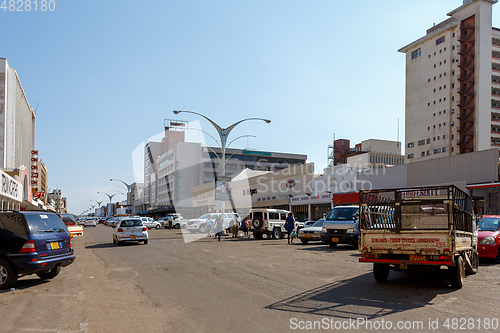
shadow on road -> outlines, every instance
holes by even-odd
[[[18,280],[14,288],[17,290],[20,290],[27,289],[35,287],[39,287],[47,283],[50,283],[50,280],[43,280],[39,278],[35,275],[34,275],[27,277],[23,277]],[[0,290],[0,293],[10,292],[9,288],[6,290]]]
[[[388,315],[426,306],[438,295],[456,291],[449,286],[447,275],[442,273],[425,274],[417,276],[405,273],[391,271],[388,283],[377,283],[370,272],[357,277],[328,284],[304,292],[270,305],[264,308],[310,315],[328,316],[342,318],[361,318],[370,319]]]
[[[85,246],[86,249],[90,249],[103,248],[117,247],[116,245],[111,242],[107,243],[105,243],[90,245]]]

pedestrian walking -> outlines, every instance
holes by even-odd
[[[172,227],[172,222],[173,220],[171,215],[169,215],[167,219],[168,225],[168,226],[169,231]]]
[[[288,216],[285,223],[285,227],[287,234],[288,244],[293,244],[293,238],[290,237],[292,232],[294,229],[294,223],[295,221],[291,212],[288,215]]]
[[[216,238],[220,241],[223,228],[223,223],[222,216],[221,214],[217,216],[216,221]]]
[[[248,224],[249,216],[247,216],[242,220],[241,225],[241,227],[244,233],[244,237],[247,238],[249,237],[248,230]]]
[[[206,228],[207,232],[207,237],[210,238],[211,238],[211,231],[213,226],[213,222],[211,216],[212,215],[210,215],[207,220]]]

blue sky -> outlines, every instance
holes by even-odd
[[[370,138],[396,140],[398,117],[400,124],[399,139],[404,142],[405,55],[396,51],[425,34],[426,29],[448,18],[446,14],[462,4],[462,0],[370,0],[350,1],[328,0],[297,1],[291,0],[131,1],[55,0],[55,11],[12,12],[0,10],[0,53],[17,71],[31,106],[37,108],[36,147],[48,169],[50,189],[59,188],[67,198],[70,212],[80,214],[92,200],[107,201],[107,196],[95,192],[126,192],[125,187],[108,179],[116,178],[133,183],[132,153],[137,146],[163,130],[163,119],[199,120],[203,129],[216,135],[209,123],[193,115],[172,115],[172,109],[192,110],[206,115],[224,127],[246,117],[270,118],[273,122],[245,122],[234,129],[230,138],[250,134],[258,137],[249,139],[250,149],[307,154],[319,173],[327,163],[327,148],[334,136],[351,140],[351,145]],[[500,5],[493,5],[493,26],[500,26]],[[234,142],[233,148],[247,148],[245,139]],[[114,199],[124,200],[125,196],[117,195]]]

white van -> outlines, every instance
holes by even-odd
[[[284,226],[289,213],[292,213],[286,210],[261,208],[250,209],[249,215],[248,230],[253,233],[255,239],[262,239],[264,233],[269,238],[278,239],[283,238],[286,233]],[[294,229],[298,226],[298,222],[295,222]]]

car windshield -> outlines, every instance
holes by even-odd
[[[75,217],[73,216],[75,215],[69,214],[61,214],[61,218],[64,223],[71,223],[76,221]]]
[[[322,227],[323,223],[323,220],[319,220],[315,222],[312,226],[313,227]]]
[[[142,226],[142,221],[140,220],[125,220],[121,222],[120,227],[133,227]]]
[[[66,227],[62,221],[57,215],[53,214],[26,214],[25,217],[27,221],[31,231],[34,234],[52,232],[67,232]]]
[[[358,213],[359,209],[358,207],[354,207],[352,208],[335,208],[330,211],[326,219],[327,220],[355,220],[356,218],[356,214]]]
[[[211,215],[209,214],[205,214],[201,216],[200,215],[199,219],[206,219]]]
[[[498,231],[499,229],[499,218],[491,218],[487,217],[478,222],[478,231]]]

